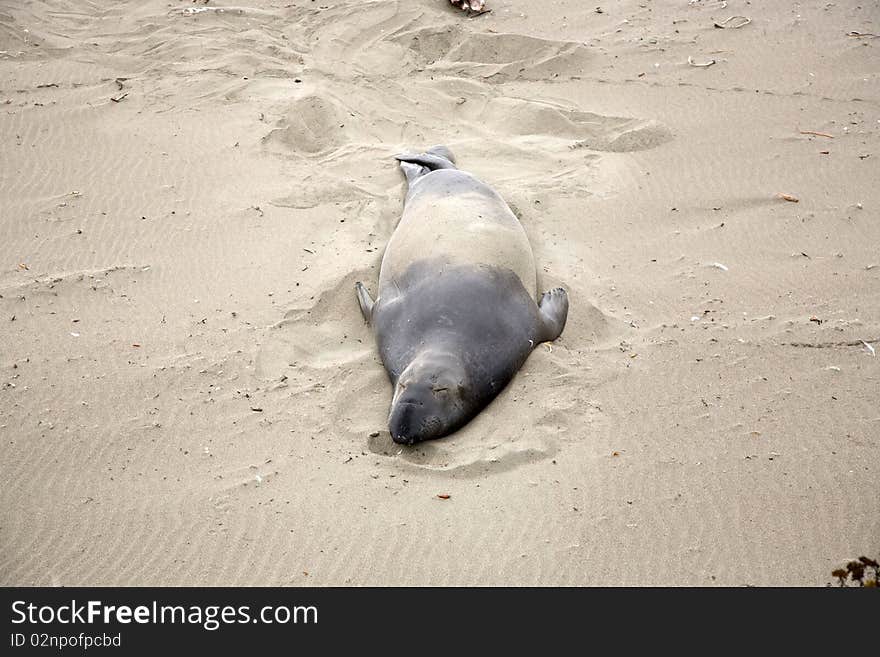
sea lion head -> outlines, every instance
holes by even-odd
[[[448,352],[428,352],[420,355],[409,364],[397,379],[389,419],[389,430],[395,443],[408,445],[446,435],[464,424],[470,417],[472,404],[468,403],[468,382],[465,369],[460,358]]]

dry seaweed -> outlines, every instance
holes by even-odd
[[[837,586],[845,588],[857,587],[874,588],[880,587],[880,563],[876,560],[861,555],[858,559],[850,561],[843,567],[833,570],[831,574],[837,581]],[[827,586],[833,586],[829,582]]]
[[[485,0],[450,0],[450,3],[458,8],[468,12],[473,15],[479,15],[490,12],[492,9],[485,9]]]

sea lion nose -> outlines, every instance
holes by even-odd
[[[392,438],[394,442],[398,444],[410,446],[415,443],[415,437],[409,437],[403,434],[397,435],[392,433]]]
[[[398,444],[411,445],[415,442],[415,432],[412,427],[412,416],[415,408],[415,404],[405,401],[399,401],[395,406],[391,415],[389,424],[389,428],[393,441]]]

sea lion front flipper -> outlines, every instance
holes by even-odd
[[[562,288],[556,288],[544,293],[538,305],[542,324],[540,334],[540,341],[544,342],[556,340],[563,331],[567,318],[569,303],[566,291]]]
[[[372,311],[374,306],[374,301],[364,285],[360,281],[355,284],[358,301],[364,320],[369,324],[371,320]]]

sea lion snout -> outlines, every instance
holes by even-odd
[[[425,401],[411,397],[404,399],[400,399],[394,403],[389,420],[389,428],[393,441],[399,444],[410,445],[439,436],[443,429],[443,423],[429,403],[426,407]]]
[[[400,444],[409,445],[441,436],[450,424],[456,421],[456,409],[450,403],[443,390],[437,391],[430,385],[411,381],[405,388],[401,389],[397,397],[393,402],[389,419],[389,430],[394,441]]]
[[[411,445],[415,443],[440,437],[461,424],[467,416],[467,405],[462,403],[467,375],[458,357],[446,351],[436,350],[424,352],[414,359],[397,380],[389,418],[389,430],[394,441],[400,444]]]

